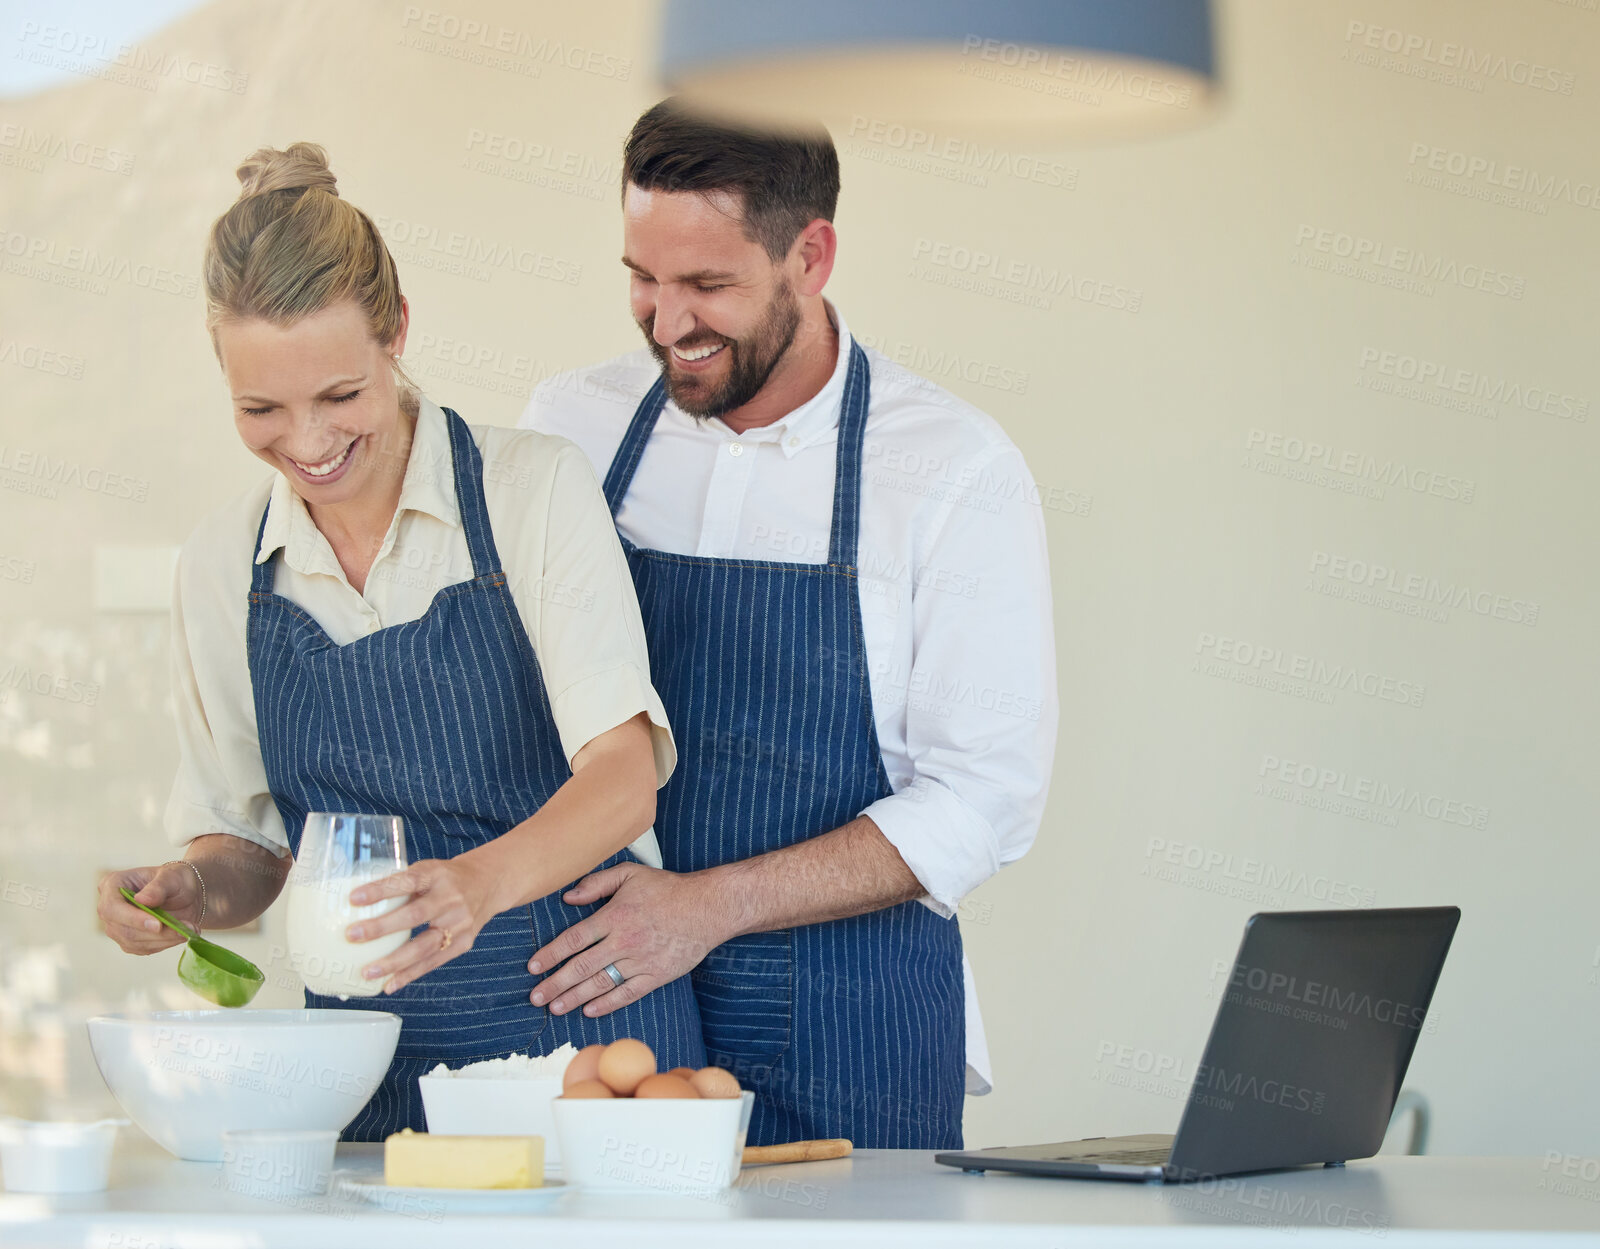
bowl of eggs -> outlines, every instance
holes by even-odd
[[[629,1038],[580,1050],[564,1072],[562,1094],[550,1103],[567,1182],[586,1189],[701,1194],[726,1190],[738,1175],[755,1094],[742,1090],[730,1072],[721,1068],[658,1070],[654,1054],[644,1042]]]

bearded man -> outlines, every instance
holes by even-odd
[[[532,955],[536,1004],[603,1015],[687,974],[698,998],[708,1056],[757,1092],[749,1143],[844,1137],[863,1147],[960,1149],[963,1094],[989,1091],[989,1060],[956,912],[964,896],[1032,845],[1047,795],[1058,718],[1049,573],[1038,490],[1018,449],[991,417],[858,342],[823,292],[835,265],[839,160],[825,131],[763,135],[707,121],[666,100],[640,117],[625,144],[622,207],[631,310],[648,349],[551,379],[537,389],[520,424],[575,441],[602,480],[638,593],[653,675],[683,753],[656,810],[663,869],[631,863],[593,873],[565,896],[572,904],[610,901]]]

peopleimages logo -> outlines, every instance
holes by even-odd
[[[1372,270],[1385,270],[1425,282],[1436,282],[1520,300],[1525,293],[1526,279],[1482,264],[1468,262],[1347,232],[1301,223],[1296,232],[1295,246],[1358,266],[1371,266]]]
[[[477,172],[595,201],[603,200],[616,180],[620,167],[616,159],[602,161],[592,156],[548,145],[543,142],[474,127],[469,129],[463,166]]]
[[[1576,78],[1572,73],[1536,62],[1495,52],[1482,52],[1467,45],[1352,19],[1347,26],[1346,43],[1420,61],[1444,71],[1453,71],[1568,96],[1573,93]]]
[[[926,265],[964,280],[945,283],[981,293],[1002,295],[1016,302],[1032,302],[1034,306],[1049,308],[1051,298],[1060,296],[1110,309],[1138,313],[1142,305],[1143,289],[1134,288],[1026,260],[1006,258],[986,250],[919,237],[914,244],[912,276],[919,276],[918,265]]]
[[[893,362],[903,366],[925,379],[934,378],[944,381],[954,379],[1011,393],[1026,394],[1031,375],[1026,371],[962,355],[956,351],[898,340],[892,341],[866,334],[853,336],[865,347],[878,351]]]
[[[871,679],[874,690],[885,689],[892,699],[903,698],[909,708],[948,718],[958,706],[1036,722],[1042,716],[1042,699],[1029,693],[1013,691],[988,684],[978,684],[961,677],[948,677],[919,668],[908,673],[902,664],[876,661],[871,668]]]
[[[1390,458],[1382,459],[1364,452],[1341,450],[1318,440],[1274,433],[1253,427],[1245,437],[1246,450],[1263,456],[1368,482],[1379,487],[1401,486],[1415,493],[1470,504],[1475,496],[1475,481],[1427,469]]]
[[[1399,679],[1363,669],[1353,664],[1330,664],[1319,658],[1203,631],[1198,635],[1195,651],[1197,656],[1213,660],[1253,674],[1266,674],[1330,691],[1354,692],[1373,698],[1421,708],[1425,694],[1423,683]]]
[[[1477,615],[1530,626],[1538,622],[1541,607],[1538,603],[1419,573],[1405,573],[1378,562],[1315,551],[1310,560],[1310,573],[1369,589],[1380,590],[1425,604],[1468,611]]]
[[[1187,110],[1192,101],[1192,89],[1188,84],[1160,78],[1113,61],[1072,56],[1059,51],[970,34],[965,36],[962,51],[964,59],[957,72],[1047,94],[1078,98],[1068,93],[1078,91],[1092,93],[1081,102],[1098,105],[1101,99],[1092,92],[1120,95]],[[1053,83],[1044,80],[1053,78],[1060,81]]]
[[[1403,812],[1449,824],[1480,830],[1486,829],[1489,811],[1486,806],[1461,801],[1403,786],[1391,786],[1387,782],[1308,762],[1287,759],[1264,753],[1257,775],[1266,780],[1296,787],[1326,797],[1344,799],[1393,812]]]
[[[10,365],[77,380],[84,376],[85,362],[82,357],[72,356],[53,349],[43,348],[31,343],[22,343],[15,339],[0,337],[0,364]]]
[[[158,1027],[150,1056],[164,1060],[169,1069],[198,1071],[216,1079],[225,1068],[254,1075],[285,1087],[285,1096],[291,1095],[294,1087],[368,1097],[375,1091],[377,1082],[370,1076],[305,1059],[287,1058],[271,1049],[191,1031],[181,1027]]]
[[[190,299],[198,293],[198,278],[124,256],[102,254],[91,246],[62,243],[54,239],[11,230],[0,224],[0,254],[17,262],[20,268],[7,267],[7,272],[17,272],[21,276],[48,277],[52,270],[98,284],[93,293],[105,293],[104,282],[115,282]]]
[[[25,20],[16,39],[22,45],[12,55],[32,63],[47,64],[85,75],[153,91],[159,79],[180,80],[234,94],[244,93],[250,76],[234,69],[144,45],[117,42],[96,33]]]
[[[1417,181],[1424,171],[1437,175],[1450,177],[1505,193],[1508,198],[1504,201],[1516,205],[1515,197],[1524,196],[1539,200],[1563,201],[1580,208],[1600,210],[1600,183],[1541,172],[1524,166],[1502,162],[1476,154],[1416,141],[1411,145],[1407,181]],[[1536,210],[1542,214],[1545,210],[1541,203]]]
[[[581,278],[582,266],[577,262],[515,243],[452,230],[444,230],[427,223],[392,218],[379,214],[372,218],[396,256],[419,266],[488,282],[493,268],[575,285]]]
[[[1004,504],[1022,502],[1052,510],[1088,516],[1094,496],[1058,485],[1042,486],[1025,475],[994,471],[987,456],[977,462],[962,462],[870,438],[863,445],[873,484],[955,502],[997,515]]]
[[[1415,394],[1393,388],[1406,397],[1427,399],[1430,392],[1514,407],[1562,420],[1586,422],[1591,405],[1589,399],[1544,387],[1514,382],[1487,374],[1451,366],[1414,355],[1367,346],[1360,352],[1360,369],[1399,383],[1409,383],[1415,387]],[[1385,389],[1370,384],[1369,389]],[[1487,415],[1499,415],[1491,410]]]
[[[1187,1090],[1194,1104],[1228,1110],[1235,1108],[1207,1097],[1206,1093],[1221,1094],[1227,1097],[1265,1102],[1320,1115],[1326,1103],[1326,1093],[1255,1073],[1234,1071],[1202,1062],[1190,1065],[1173,1055],[1157,1053],[1149,1049],[1103,1040],[1097,1046],[1096,1063],[1110,1066],[1122,1071],[1150,1076],[1154,1082],[1170,1081],[1173,1089]],[[1166,1091],[1157,1086],[1138,1090],[1161,1093]],[[1127,1086],[1125,1081],[1106,1079],[1104,1083]]]
[[[989,174],[1052,188],[1075,189],[1078,171],[1057,160],[1010,151],[975,140],[942,135],[913,126],[864,117],[854,114],[847,134],[855,141],[854,154],[885,163],[934,173],[943,165],[970,174],[979,185],[986,185]]]
[[[147,499],[149,483],[145,480],[62,459],[54,460],[47,454],[0,444],[0,472],[15,474],[18,487],[34,486],[38,489],[23,491],[55,498],[60,487],[79,488],[91,493],[142,502]]]
[[[1147,861],[1139,874],[1180,884],[1187,883],[1173,869],[1217,877],[1241,886],[1256,887],[1274,894],[1299,894],[1328,905],[1350,907],[1370,907],[1376,903],[1376,891],[1324,875],[1193,843],[1149,837],[1144,856]],[[1269,902],[1275,910],[1281,906],[1281,900],[1273,899]],[[1219,888],[1207,891],[1222,893],[1229,890]]]
[[[1245,990],[1350,1018],[1364,1018],[1410,1030],[1422,1029],[1427,1017],[1426,1007],[1398,1001],[1362,990],[1352,990],[1272,969],[1234,964],[1228,983],[1230,989]],[[1213,978],[1229,967],[1225,961],[1213,963]]]
[[[49,889],[31,883],[5,877],[0,887],[0,901],[10,904],[32,909],[41,910],[47,906],[49,898]]]
[[[1294,1234],[1304,1227],[1320,1225],[1383,1238],[1390,1224],[1389,1216],[1346,1202],[1257,1182],[1247,1177],[1215,1177],[1189,1173],[1180,1177],[1186,1182],[1151,1195],[1176,1209],[1195,1213],[1210,1221],[1221,1220],[1230,1225],[1249,1225]]]
[[[14,123],[0,124],[0,147],[11,150],[30,163],[30,167],[41,168],[44,160],[53,160],[126,176],[132,173],[134,155],[115,148]]]
[[[1548,1150],[1541,1168],[1546,1174],[1539,1179],[1536,1186],[1538,1190],[1566,1196],[1572,1196],[1593,1202],[1600,1201],[1600,1158],[1587,1157]]]
[[[412,46],[431,51],[443,49],[417,40],[418,35],[454,45],[457,58],[507,69],[506,58],[521,58],[536,77],[544,65],[558,65],[573,71],[626,82],[631,76],[631,58],[552,39],[548,36],[438,10],[407,5],[400,26],[413,39]],[[482,60],[491,54],[499,60]]]
[[[0,689],[24,691],[90,707],[95,706],[102,688],[100,683],[72,679],[43,670],[36,671],[28,664],[10,663],[0,670]]]
[[[25,584],[32,584],[38,566],[35,561],[17,556],[0,556],[0,580],[16,581]]]

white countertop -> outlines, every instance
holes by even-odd
[[[1171,1186],[965,1173],[935,1164],[926,1152],[864,1150],[847,1159],[746,1169],[732,1190],[714,1197],[566,1193],[539,1211],[461,1214],[408,1206],[387,1210],[342,1198],[254,1199],[226,1189],[218,1165],[176,1161],[133,1130],[119,1143],[107,1192],[72,1196],[0,1194],[0,1246],[72,1245],[85,1249],[300,1249],[461,1245],[582,1246],[586,1249],[762,1244],[972,1249],[976,1246],[1231,1246],[1294,1234],[1308,1241],[1440,1246],[1470,1243],[1475,1246],[1600,1245],[1600,1182],[1566,1177],[1539,1158],[1386,1157],[1331,1170],[1313,1169]],[[341,1145],[336,1166],[375,1173],[381,1169],[381,1145]]]

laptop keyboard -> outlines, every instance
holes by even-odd
[[[1122,1164],[1164,1164],[1170,1156],[1170,1147],[1154,1147],[1106,1151],[1099,1153],[1062,1156],[1056,1160],[1099,1164],[1103,1163]]]

